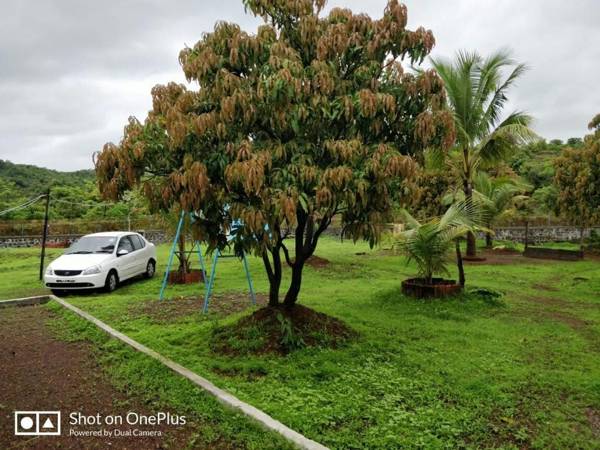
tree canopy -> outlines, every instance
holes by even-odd
[[[277,305],[282,274],[282,254],[292,269],[292,280],[284,302],[291,307],[297,300],[304,263],[313,254],[319,238],[337,214],[340,218],[344,236],[377,243],[384,223],[390,216],[395,193],[415,175],[415,159],[427,145],[447,148],[454,140],[452,115],[446,111],[443,84],[434,71],[407,73],[400,62],[404,59],[419,65],[435,44],[433,34],[425,29],[407,30],[407,8],[395,0],[390,0],[380,20],[335,7],[327,16],[321,14],[325,0],[245,0],[245,7],[265,21],[253,35],[233,23],[220,22],[195,45],[180,52],[179,59],[187,80],[197,86],[192,90],[181,84],[158,85],[152,89],[153,107],[143,123],[131,117],[119,146],[108,143],[98,157],[96,166],[100,189],[107,198],[117,199],[125,192],[140,184],[155,209],[168,210],[178,205],[197,214],[196,235],[213,249],[224,247],[233,221],[239,219],[243,225],[236,231],[235,251],[251,250],[262,256],[270,283],[270,305]],[[293,257],[285,242],[287,236],[293,236]]]
[[[583,148],[566,148],[555,161],[555,175],[554,180],[558,193],[558,208],[565,217],[575,223],[585,226],[600,221],[600,114],[594,117],[588,126],[592,132],[583,139]]]

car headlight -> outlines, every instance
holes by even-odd
[[[49,266],[48,266],[46,270],[45,274],[50,276],[54,275],[53,269]]]
[[[101,272],[101,267],[100,265],[97,265],[89,267],[82,271],[82,275],[86,275],[97,274]]]

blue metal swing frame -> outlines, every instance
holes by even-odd
[[[177,243],[181,234],[186,213],[182,211],[180,217],[173,242],[169,255],[167,267],[163,279],[159,296],[159,300],[163,300],[173,259],[175,254]],[[208,284],[205,283],[205,291],[203,309],[203,313],[207,313],[211,297],[214,287],[216,275],[216,268],[219,257],[225,258],[230,257],[235,257],[235,255],[223,255],[219,250],[215,250],[213,258],[211,272]],[[242,260],[249,288],[252,304],[256,306],[256,298],[247,260],[245,253],[242,253]],[[200,243],[195,241],[191,251],[197,246],[197,250],[200,263],[203,274],[203,280],[206,280],[206,269],[201,249]],[[228,240],[233,239],[229,235]]]
[[[219,257],[223,258],[232,257],[236,257],[236,255],[222,255],[220,251],[216,250],[214,254],[213,259],[210,278],[208,284],[205,289],[205,295],[203,309],[203,313],[207,313],[209,305],[210,299],[214,286],[216,271],[217,264]],[[248,265],[247,259],[245,253],[243,253],[242,258],[247,280],[252,303],[252,305],[256,305],[256,299],[252,281],[249,270]]]

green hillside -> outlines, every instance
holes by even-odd
[[[80,170],[72,172],[63,172],[31,165],[15,164],[9,161],[0,160],[0,178],[3,184],[13,185],[17,193],[22,197],[32,197],[47,190],[45,189],[56,187],[69,187],[92,188],[95,184],[95,175],[93,170]]]
[[[145,214],[146,210],[138,197],[128,204],[122,203],[110,204],[102,203],[96,183],[94,170],[81,170],[70,172],[63,172],[31,165],[16,164],[9,161],[0,160],[0,212],[22,204],[46,192],[47,188],[51,188],[51,203],[50,214],[53,219],[74,219],[119,218],[126,217],[132,204],[137,214]],[[42,219],[44,212],[44,201],[38,201],[30,206],[0,216],[0,221]]]

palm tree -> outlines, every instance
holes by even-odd
[[[518,201],[524,200],[530,198],[523,194],[532,188],[531,187],[517,179],[505,177],[492,178],[486,172],[478,172],[474,178],[474,189],[480,197],[480,199],[486,211],[487,222],[485,226],[489,229],[486,233],[486,246],[490,249],[493,245],[493,241],[491,229],[494,223],[508,208],[512,206]]]
[[[468,233],[482,228],[481,224],[485,222],[485,213],[477,201],[459,201],[449,207],[441,217],[436,217],[421,223],[403,208],[402,213],[407,230],[401,233],[399,244],[405,251],[407,255],[407,262],[415,261],[418,271],[418,275],[426,284],[432,284],[434,274],[440,274],[449,275],[448,266],[452,261],[451,252],[453,245],[456,249],[460,283],[463,287],[465,280],[460,251],[459,240]]]
[[[440,59],[431,59],[432,64],[444,82],[449,106],[453,113],[456,131],[455,150],[457,157],[448,159],[460,175],[463,191],[467,200],[473,197],[473,178],[479,169],[488,167],[506,158],[517,145],[535,138],[535,134],[529,127],[532,121],[531,116],[520,111],[514,111],[503,118],[502,112],[508,100],[507,91],[526,70],[526,66],[515,62],[507,50],[500,50],[485,58],[474,52],[459,51],[454,62]],[[467,237],[467,256],[475,256],[476,252],[475,234],[469,233]],[[509,70],[508,76],[504,77],[504,72]]]
[[[523,194],[532,188],[531,186],[518,179],[509,177],[498,177],[494,178],[485,172],[479,171],[473,177],[473,197],[479,201],[486,214],[486,221],[485,225],[488,230],[486,233],[486,246],[490,249],[493,245],[493,241],[491,229],[494,223],[509,207],[514,206],[516,202],[530,198]],[[446,195],[442,203],[449,204],[458,200],[465,200],[465,193],[461,191],[456,191]]]

